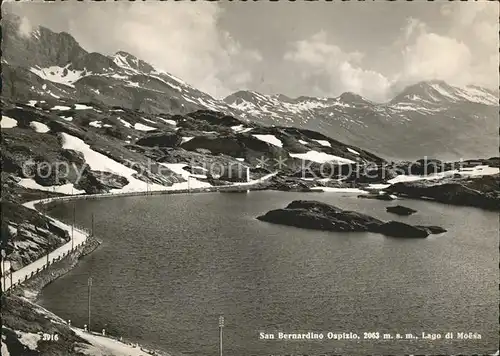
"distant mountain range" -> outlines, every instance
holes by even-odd
[[[426,155],[452,159],[489,155],[495,155],[498,150],[498,96],[490,90],[474,86],[463,88],[454,87],[442,81],[428,81],[410,86],[387,103],[374,103],[356,94],[347,92],[335,98],[301,97],[294,99],[281,95],[265,95],[251,91],[240,91],[225,98],[225,102],[234,108],[246,112],[246,117],[264,124],[299,126],[319,131],[358,146],[365,147],[385,157],[412,159]]]
[[[441,81],[422,82],[408,87],[387,103],[374,103],[357,94],[348,92],[334,98],[299,97],[293,99],[283,95],[266,95],[251,91],[238,91],[220,101],[168,73],[157,69],[129,53],[119,51],[112,56],[86,52],[69,33],[56,33],[41,26],[27,36],[19,33],[19,18],[7,13],[2,20],[2,77],[3,81],[2,96],[7,99],[24,101],[39,100],[56,103],[60,100],[87,102],[132,109],[154,114],[184,114],[201,109],[219,111],[244,120],[270,126],[292,126],[314,130],[350,145],[362,147],[389,159],[416,159],[427,155],[444,159],[487,157],[498,155],[498,93],[476,86],[458,88]]]

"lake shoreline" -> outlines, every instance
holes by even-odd
[[[61,277],[65,275],[78,266],[78,262],[85,256],[88,255],[97,249],[101,243],[98,239],[87,232],[75,227],[76,231],[86,236],[84,243],[73,250],[55,260],[49,265],[30,277],[26,275],[26,279],[21,279],[7,290],[13,296],[25,298],[31,303],[52,313],[52,312],[39,304],[39,296],[44,288]],[[90,194],[79,194],[55,196],[43,199],[37,199],[22,203],[22,205],[30,209],[32,209],[61,225],[69,232],[70,225],[66,224],[62,221],[45,213],[45,207],[52,203],[63,202],[67,202],[79,199],[89,200],[93,199],[116,198],[135,196],[145,196],[179,194],[195,194],[221,192],[222,193],[243,193],[253,190],[267,190],[266,181],[277,173],[272,173],[251,182],[225,186],[216,186],[200,188],[186,189],[177,189],[153,191],[145,191],[118,193]],[[135,345],[148,354],[153,355],[169,354],[165,351],[150,351],[134,343],[127,343],[130,345]],[[19,271],[29,266],[40,259],[44,259],[47,255],[45,255],[16,271]],[[49,253],[54,253],[57,249],[70,243],[71,242],[67,242]],[[105,336],[111,340],[115,340],[113,337]],[[73,328],[73,326],[68,325],[68,327]]]
[[[145,214],[150,217],[143,222],[143,226],[150,226],[152,222],[157,221],[158,217],[164,216],[166,212],[170,212],[173,214],[174,218],[161,223],[169,226],[179,220],[177,219],[183,219],[183,210],[175,207],[185,206],[184,204],[188,203],[189,204],[187,208],[193,207],[193,215],[198,217],[193,223],[195,227],[192,230],[195,234],[186,233],[186,235],[179,235],[179,231],[185,231],[180,228],[174,228],[165,233],[160,232],[158,235],[154,235],[149,236],[148,241],[151,242],[156,241],[161,243],[157,244],[154,244],[153,247],[149,247],[147,251],[154,253],[154,251],[159,251],[157,246],[162,244],[160,236],[178,236],[172,238],[172,242],[168,242],[167,245],[171,247],[171,251],[177,251],[177,248],[181,245],[188,244],[188,246],[194,246],[188,238],[190,236],[194,239],[193,242],[198,241],[205,246],[219,246],[234,243],[235,245],[239,245],[241,240],[247,246],[260,250],[257,246],[259,243],[254,241],[249,243],[248,236],[257,236],[256,231],[265,232],[262,239],[258,237],[256,241],[264,240],[272,243],[267,247],[271,247],[274,245],[281,246],[281,240],[286,241],[287,245],[285,246],[290,246],[294,245],[294,241],[296,241],[297,245],[302,244],[306,241],[310,241],[312,243],[306,248],[314,248],[317,243],[318,247],[323,244],[323,248],[319,249],[318,251],[330,250],[328,246],[336,246],[337,241],[345,248],[354,244],[359,244],[365,246],[370,246],[374,247],[379,246],[386,246],[383,248],[394,248],[406,250],[407,249],[413,253],[414,248],[412,246],[425,249],[435,250],[434,246],[441,245],[447,246],[451,236],[444,236],[444,238],[440,239],[435,238],[426,243],[419,243],[416,246],[415,242],[400,242],[390,239],[383,240],[376,236],[369,236],[366,238],[347,239],[343,238],[348,236],[333,236],[320,234],[318,238],[311,240],[309,235],[300,237],[300,238],[294,235],[302,235],[302,231],[297,232],[290,229],[285,228],[286,235],[280,234],[281,228],[268,224],[262,225],[258,222],[254,223],[250,222],[252,228],[248,229],[248,235],[240,235],[224,234],[227,236],[220,239],[209,239],[197,238],[194,236],[202,236],[198,233],[196,233],[197,230],[204,231],[212,231],[208,226],[217,226],[219,223],[210,224],[210,219],[207,220],[207,217],[214,214],[209,213],[205,214],[200,217],[198,213],[203,210],[213,210],[213,209],[205,207],[204,202],[205,203],[212,201],[220,201],[222,205],[226,205],[227,209],[219,211],[228,212],[234,212],[228,216],[228,223],[233,222],[235,229],[234,231],[241,231],[236,227],[241,225],[240,219],[236,219],[236,215],[241,216],[236,208],[236,207],[241,206],[241,210],[245,212],[245,217],[241,219],[241,221],[246,221],[249,219],[253,220],[254,217],[258,215],[257,213],[267,211],[269,208],[282,205],[282,199],[286,202],[290,202],[294,196],[297,199],[316,199],[321,200],[330,201],[337,206],[352,210],[364,212],[366,213],[370,210],[376,212],[375,217],[378,214],[385,215],[385,209],[380,209],[391,203],[389,202],[380,202],[377,200],[365,200],[357,199],[355,195],[350,194],[345,197],[341,197],[346,194],[323,194],[319,195],[315,194],[314,195],[310,194],[304,195],[298,193],[286,194],[278,191],[272,192],[264,191],[260,193],[258,192],[245,195],[241,197],[228,194],[221,195],[217,194],[202,196],[198,196],[195,198],[191,199],[186,195],[182,196],[178,196],[174,199],[172,199],[172,204],[168,203],[164,210],[158,211],[158,208],[166,205],[163,198],[158,197],[155,199],[147,199],[146,197],[139,199],[128,199],[126,203],[118,200],[105,202],[99,210],[95,207],[101,206],[101,202],[91,202],[88,206],[84,201],[80,207],[82,212],[86,212],[95,211],[100,216],[99,214],[107,212],[112,206],[115,207],[108,215],[102,215],[107,219],[111,219],[111,217],[116,215],[116,213],[120,211],[121,207],[130,207],[135,206],[139,208],[140,215]],[[106,251],[122,251],[116,248],[125,248],[129,243],[128,237],[124,240],[125,236],[120,236],[116,234],[120,231],[120,227],[123,226],[121,222],[129,221],[130,217],[122,216],[117,222],[113,224],[112,230],[102,231],[103,236],[106,236],[106,243],[109,241],[124,241],[118,245],[112,244],[106,247]],[[428,202],[420,202],[416,200],[412,200],[411,206],[415,205],[414,208],[419,210],[423,214],[417,214],[416,219],[422,218],[426,220],[428,214],[429,222],[433,222],[437,223],[440,222],[431,216],[435,216],[431,213],[437,210],[445,210],[447,215],[453,216],[456,215],[453,208],[444,204],[429,204],[429,206],[433,208],[424,212],[423,206],[427,206]],[[82,286],[80,291],[75,294],[79,294],[86,289],[84,285],[86,281],[86,276],[91,269],[84,267],[83,273],[76,273],[81,277],[76,277],[74,273],[71,273],[72,277],[68,280],[68,285],[65,280],[59,284],[49,287],[48,292],[41,295],[45,301],[46,300],[56,293],[58,288],[67,284],[68,286],[74,283],[78,279],[78,284]],[[53,298],[51,303],[45,304],[49,306],[53,305],[56,310],[63,315],[68,315],[65,317],[71,317],[76,319],[80,312],[75,314],[71,312],[71,308],[67,312],[70,314],[66,314],[65,309],[59,309],[57,305],[63,302],[66,296],[61,296],[54,299]],[[67,208],[59,206],[56,210],[51,210],[51,212],[54,216],[58,216],[67,221],[71,221],[71,212]],[[151,341],[155,346],[162,347],[166,350],[178,350],[177,345],[173,342],[168,341],[155,344],[153,337]],[[235,320],[236,315],[243,315],[239,309],[235,309],[235,314],[233,315],[226,311],[228,320]],[[476,209],[464,209],[463,212],[458,214],[461,215],[468,211],[472,213],[480,215],[480,212]],[[143,272],[136,275],[142,280],[142,277],[149,276],[147,270],[150,268],[145,268]],[[169,307],[179,311],[179,307],[178,303],[172,300]],[[181,276],[183,274],[176,274],[172,271],[170,275],[171,279],[180,278],[184,281]],[[206,221],[207,227],[203,227],[202,229],[196,227],[200,221]],[[335,258],[327,259],[320,258],[318,259],[330,265],[330,260],[332,261],[336,260]],[[117,318],[112,320],[114,325],[121,325],[122,320]],[[171,324],[167,329],[169,333],[172,333],[177,327]],[[127,279],[122,278],[118,281],[116,281],[117,285],[122,285]],[[144,255],[136,259],[144,261],[145,256],[149,256],[148,252]],[[101,264],[101,271],[105,271],[102,269],[105,265],[106,261],[102,259]],[[264,203],[263,207],[255,205],[254,201]],[[175,264],[175,260],[168,259],[163,253],[161,256]],[[135,233],[130,232],[129,234],[132,240],[134,239]],[[82,303],[81,312],[85,312],[85,305]],[[150,279],[142,281],[146,284],[152,281]],[[105,247],[104,248],[96,253],[100,256]],[[148,211],[142,209],[147,206],[151,207]],[[160,264],[161,267],[166,267],[168,263]],[[192,350],[191,345],[183,350]],[[132,269],[136,262],[134,259],[134,263],[129,265]],[[86,320],[78,318],[80,324]],[[179,323],[179,328],[183,328],[185,325]],[[269,201],[279,202],[279,204],[275,203],[269,204]],[[462,229],[457,227],[455,231],[462,231]],[[418,266],[422,266],[422,263],[414,263]],[[135,334],[129,334],[129,337],[133,338]],[[272,239],[266,238],[267,235],[272,236]],[[410,263],[415,260],[414,258],[410,258]],[[203,258],[202,261],[207,262],[210,258],[207,260]],[[404,262],[409,262],[402,258],[400,259]],[[104,300],[103,306],[108,305]],[[454,234],[455,228],[450,230]],[[205,252],[200,252],[201,255],[205,255]],[[73,305],[73,302],[69,302],[68,305]],[[142,341],[147,343],[148,346],[150,341]],[[399,254],[399,256],[405,256],[404,252],[403,254]],[[151,266],[147,265],[150,267],[156,264],[152,262]],[[141,221],[142,217],[135,220]],[[443,226],[448,226],[448,225],[443,222]],[[223,293],[220,298],[225,298]],[[419,222],[418,223],[423,224],[425,221]],[[251,250],[250,254],[256,251]],[[383,218],[383,216],[378,216],[378,218]],[[108,239],[108,235],[113,239]],[[119,253],[111,255],[117,256]],[[229,256],[227,260],[232,260]],[[91,270],[95,270],[95,265]],[[215,274],[215,269],[211,271]],[[141,288],[141,293],[145,292]],[[216,298],[213,294],[211,298]],[[186,319],[191,319],[191,317],[186,317]],[[250,339],[249,344],[253,344]],[[169,348],[169,344],[174,347]],[[263,349],[268,348],[264,345]],[[160,227],[158,231],[163,230]],[[103,288],[106,283],[103,282]],[[137,231],[141,231],[139,227]],[[265,248],[266,252],[269,248]],[[85,261],[82,265],[86,265]],[[138,284],[142,286],[142,282]],[[72,295],[70,299],[74,299]],[[259,350],[257,346],[255,350]],[[370,207],[365,209],[365,206]],[[223,214],[221,213],[213,213],[216,214]],[[114,280],[114,279],[109,279],[109,281]],[[113,272],[110,276],[115,274]],[[141,324],[139,322],[136,326]],[[218,204],[213,207],[219,206]],[[119,266],[115,269],[118,270]],[[202,204],[204,207],[200,207]],[[148,213],[149,210],[152,213]],[[138,216],[136,212],[135,216]],[[175,256],[175,253],[171,254]],[[118,324],[114,323],[118,321]],[[193,333],[197,335],[197,332]],[[173,339],[177,341],[177,338]],[[178,339],[182,341],[182,338]],[[181,351],[184,348],[180,348]],[[419,206],[422,207],[420,210]],[[137,256],[136,252],[134,255]],[[217,267],[218,272],[219,267]],[[170,199],[165,200],[169,201]],[[106,254],[101,255],[105,256]],[[198,206],[198,208],[194,207]],[[103,278],[104,274],[101,278]],[[303,295],[307,295],[307,293]],[[244,302],[243,298],[242,302]],[[152,329],[153,333],[154,329]],[[197,351],[203,350],[201,349]]]
[[[192,189],[188,190],[184,189],[176,190],[145,192],[139,192],[116,194],[75,195],[54,197],[46,199],[36,200],[23,204],[32,208],[43,214],[43,206],[52,203],[70,201],[74,199],[94,199],[118,197],[159,195],[168,194],[176,194],[209,193],[219,192],[224,193],[243,193],[247,191],[257,191],[266,190],[274,191],[273,189],[269,189],[258,184],[254,184],[251,186],[229,186]],[[33,301],[37,306],[40,306],[38,296],[45,287],[54,281],[63,276],[77,266],[80,259],[94,251],[99,247],[99,243],[92,245],[86,252],[82,251],[76,251],[73,255],[64,257],[69,259],[70,263],[69,267],[64,265],[60,266],[54,264],[54,270],[46,270],[31,279],[41,278],[42,280],[36,289],[31,289]],[[53,272],[55,276],[45,278],[41,275],[46,272]],[[27,286],[23,283],[18,287],[23,291]],[[62,223],[60,220],[53,217],[49,217],[52,219]],[[87,235],[87,239],[91,238]]]

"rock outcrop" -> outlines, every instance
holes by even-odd
[[[437,181],[425,180],[410,182],[402,182],[394,184],[385,190],[391,193],[412,198],[419,198],[432,199],[438,202],[455,205],[473,206],[490,210],[500,210],[500,174],[486,176],[474,178],[453,178]]]
[[[365,214],[353,211],[347,211],[331,205],[316,201],[295,200],[283,209],[272,210],[261,216],[257,217],[258,220],[279,224],[303,228],[327,231],[346,232],[371,232],[383,234],[392,237],[415,238],[425,238],[430,234],[441,233],[447,230],[436,226],[415,226],[400,222],[394,221],[385,222]]]
[[[425,227],[415,226],[400,222],[396,221],[390,221],[380,225],[372,232],[377,232],[387,236],[394,237],[422,238],[426,238],[430,233],[432,233],[430,229],[426,229]]]
[[[174,133],[163,133],[159,134],[154,134],[148,135],[136,141],[137,146],[138,145],[152,147],[174,147],[178,146],[181,142],[181,137]]]

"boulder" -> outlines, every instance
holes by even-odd
[[[104,193],[108,193],[112,189],[120,189],[129,183],[128,179],[124,177],[108,172],[85,170],[81,178],[75,186],[76,189],[85,190],[85,192],[89,194]]]
[[[70,149],[63,149],[61,152],[61,156],[68,160],[69,162],[74,163],[78,166],[83,166],[86,162],[83,154],[80,152]]]
[[[415,210],[404,206],[398,205],[394,206],[388,207],[387,206],[386,211],[389,212],[399,215],[408,216],[418,212]]]

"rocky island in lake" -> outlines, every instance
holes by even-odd
[[[415,210],[404,206],[399,205],[388,207],[387,206],[386,211],[389,212],[399,215],[406,216],[412,215],[418,211]]]
[[[326,231],[347,232],[370,232],[379,233],[387,236],[409,238],[425,238],[430,234],[439,234],[447,231],[439,226],[428,226],[412,225],[396,221],[392,221],[386,222],[375,218],[368,215],[353,211],[344,210],[334,206],[317,201],[303,200],[295,200],[283,209],[272,210],[261,216],[257,217],[258,220],[279,224],[292,226],[309,229],[313,229]]]

